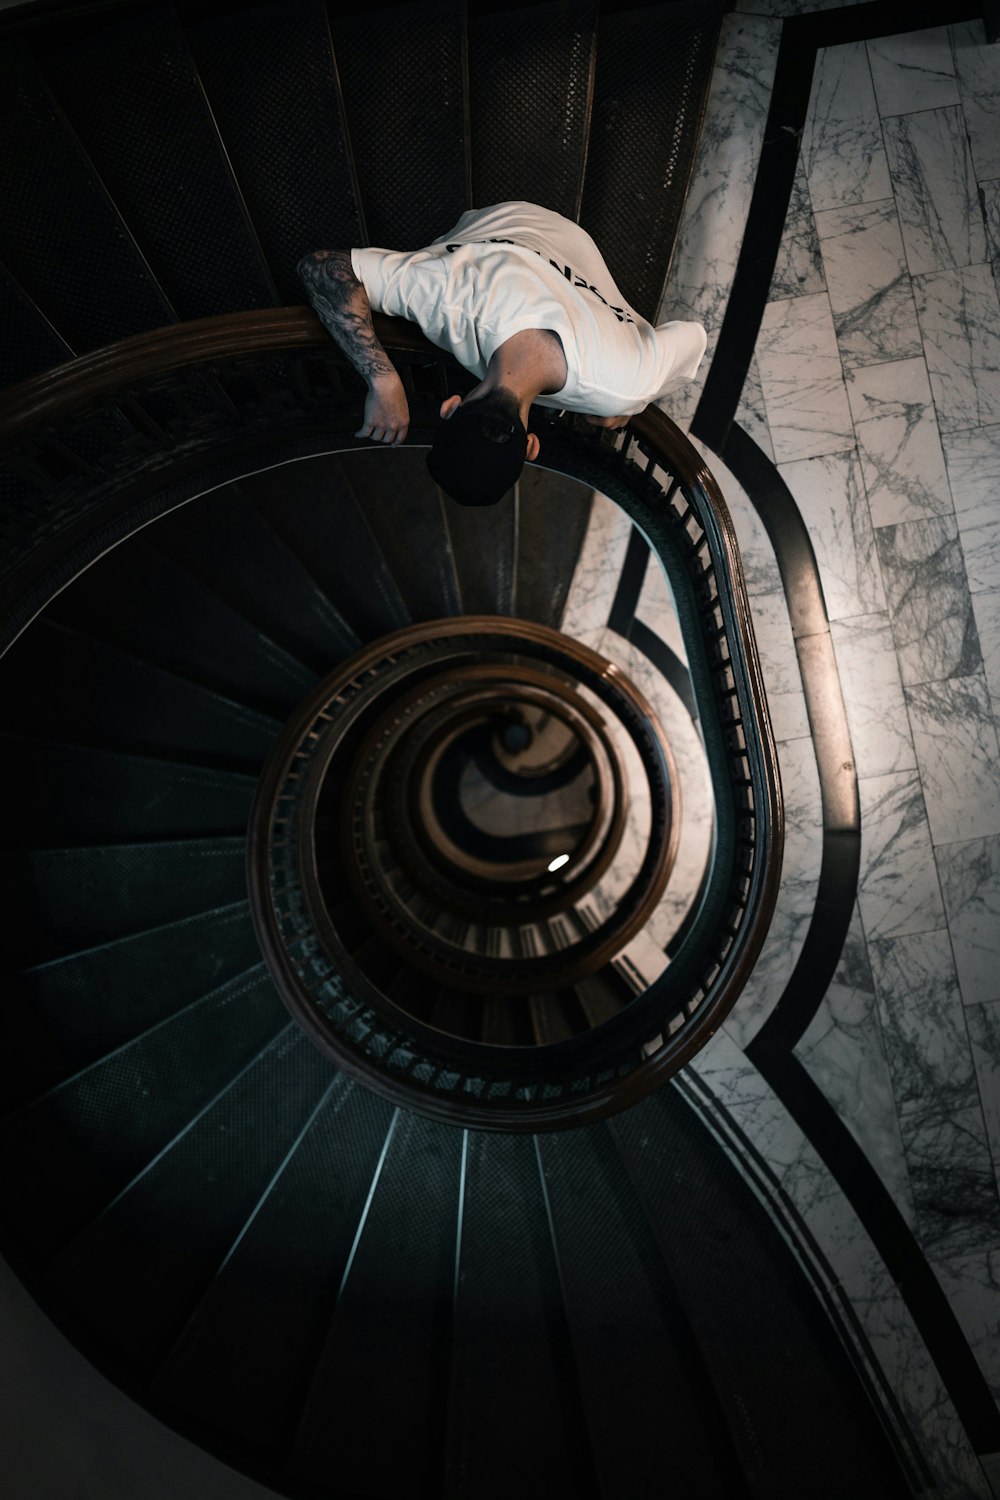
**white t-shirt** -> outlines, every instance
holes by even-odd
[[[416,253],[353,248],[352,265],[373,310],[414,321],[433,344],[452,353],[465,370],[482,380],[494,351],[517,332],[538,328],[559,334],[569,370],[563,390],[537,397],[537,404],[600,416],[632,415],[660,397],[675,381],[694,377],[707,345],[704,328],[695,322],[670,322],[653,327],[625,302],[593,240],[577,223],[538,205],[514,201],[464,213],[452,231]]]

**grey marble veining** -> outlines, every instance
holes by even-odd
[[[651,548],[646,568],[644,579],[636,605],[636,618],[641,621],[667,645],[683,665],[688,665],[687,645],[684,639],[672,590],[661,563]]]
[[[1000,1000],[1000,838],[995,836],[942,845],[935,853],[963,1000],[966,1006]]]
[[[872,777],[915,768],[916,760],[888,613],[883,612],[831,623],[831,632],[844,698],[857,772],[861,777]]]
[[[904,255],[895,200],[891,199],[816,212],[815,220],[840,352],[845,366],[864,365],[921,355],[922,348],[911,286]]]
[[[656,320],[685,319],[700,321],[707,329],[709,344],[697,379],[668,394],[660,405],[680,426],[687,427],[697,403],[729,297],[747,217],[768,110],[781,26],[780,20],[756,15],[724,15],[703,126],[664,295]]]
[[[891,185],[865,43],[857,42],[820,50],[817,57],[809,110],[803,133],[802,148],[813,210],[883,199],[891,195]]]
[[[795,499],[808,530],[817,559],[829,619],[834,620],[884,611],[885,595],[858,455],[852,451],[779,465],[780,472]]]
[[[858,1142],[907,1220],[913,1224],[914,1210],[891,1076],[882,1040],[874,983],[859,914],[856,908],[835,974],[809,1027],[796,1046],[795,1053]]]
[[[754,595],[751,604],[751,617],[763,674],[765,689],[775,737],[778,741],[800,738],[809,733],[800,671],[784,593]]]
[[[883,122],[884,138],[898,207],[907,262],[911,275],[982,263],[986,258],[985,236],[962,109],[956,106],[887,118]]]
[[[967,1028],[947,930],[870,940],[869,949],[915,1209],[917,1234],[923,1248],[941,1253],[963,1253],[1000,1244],[1000,1208]]]
[[[997,729],[1000,733],[1000,587],[975,593],[972,597],[973,609],[980,641],[985,676]]]
[[[990,589],[1000,581],[1000,424],[948,435],[944,442],[944,451],[970,590],[976,592]]]
[[[755,355],[751,358],[735,415],[736,422],[773,462],[774,458],[774,449],[769,426],[758,364]]]
[[[980,198],[986,229],[988,252],[995,266],[1000,262],[1000,178],[989,181],[980,181],[979,186]]]
[[[952,676],[969,676],[980,668],[981,658],[956,521],[953,516],[940,516],[878,529],[876,536],[903,684],[935,681]]]
[[[1000,750],[984,676],[981,672],[968,677],[950,679],[909,687],[905,691],[933,842],[939,845],[1000,832]]]
[[[959,94],[948,27],[944,26],[870,40],[866,44],[880,115],[887,116],[959,104]]]
[[[848,371],[847,388],[872,520],[877,528],[930,515],[949,514],[953,506],[926,366],[922,353],[916,358]]]
[[[722,460],[697,439],[691,440],[717,480],[735,527],[747,591],[749,595],[781,592],[781,578],[772,545],[757,511],[741,486]]]
[[[995,1399],[1000,1401],[1000,1244],[964,1255],[931,1258],[932,1268],[949,1301]]]
[[[914,288],[918,315],[941,433],[1000,422],[1000,300],[990,264],[984,264],[914,278]]]
[[[868,941],[881,937],[892,937],[944,928],[945,919],[920,780],[916,771],[900,771],[881,776],[859,778],[862,842],[858,900]]]
[[[853,446],[854,438],[829,299],[825,293],[770,303],[765,307],[756,352],[775,458],[778,464],[798,458],[840,452]]]
[[[827,288],[803,161],[800,157],[771,284],[768,301],[820,292]]]
[[[1000,1179],[1000,1000],[967,1006],[966,1017],[972,1049],[972,1053],[995,1173]]]
[[[971,143],[977,178],[982,182],[1000,175],[1000,49],[986,43],[982,22],[978,19],[950,26],[956,72],[958,77],[966,124]]]

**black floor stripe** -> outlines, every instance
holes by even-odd
[[[946,9],[939,0],[878,0],[874,3],[793,18],[784,21],[760,162],[737,268],[715,354],[690,432],[724,460],[761,512],[778,553],[790,616],[814,611],[822,593],[815,566],[796,544],[803,522],[777,470],[734,421],[766,304],[788,209],[818,49],[981,18],[981,7],[964,0]],[[864,1224],[898,1287],[977,1452],[1000,1452],[1000,1412],[948,1302],[915,1239],[870,1161],[791,1051],[833,977],[857,894],[860,818],[856,830],[825,828],[820,890],[802,955],[772,1017],[745,1051],[821,1156]],[[836,769],[820,764],[821,788]],[[824,787],[824,808],[835,801],[829,786]]]

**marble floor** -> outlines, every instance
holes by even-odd
[[[861,866],[853,919],[832,984],[794,1052],[891,1194],[956,1316],[996,1401],[1000,1398],[1000,295],[1000,45],[987,47],[979,20],[871,37],[819,47],[782,242],[735,419],[776,467],[804,521],[815,551],[851,739],[861,807]],[[746,1054],[792,972],[815,909],[823,810],[807,707],[782,578],[754,504],[716,453],[703,449],[733,512],[741,542],[781,763],[789,826],[781,897],[760,965],[724,1030],[692,1066],[692,1084],[712,1092],[773,1169],[827,1252],[934,1470],[934,1495],[1000,1495],[1000,1456],[973,1452],[944,1386],[917,1374],[919,1332],[817,1146],[771,1092]],[[662,403],[685,429],[695,416],[735,280],[786,18],[837,8],[850,35],[849,9],[776,0],[743,0],[725,19],[702,142],[660,317],[702,320],[710,339],[700,378]]]

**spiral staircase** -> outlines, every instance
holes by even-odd
[[[835,1331],[760,1202],[670,1080],[734,1004],[764,936],[780,870],[781,798],[737,548],[716,485],[678,429],[653,410],[615,434],[536,408],[541,457],[497,508],[465,512],[437,492],[422,463],[441,398],[472,381],[404,324],[377,323],[408,388],[413,426],[404,451],[370,452],[354,437],[362,387],[301,301],[293,268],[310,248],[426,244],[469,205],[530,197],[584,223],[635,308],[655,319],[700,122],[720,14],[694,4],[296,4],[23,6],[4,19],[0,216],[2,527],[0,706],[7,772],[0,1144],[2,1250],[35,1298],[94,1364],[160,1419],[257,1481],[287,1496],[886,1496],[910,1493]],[[668,705],[688,707],[712,791],[711,837],[678,893],[686,813],[669,720],[624,668],[573,633],[571,607],[601,506],[625,524],[633,579],[653,554],[665,578],[677,631],[641,638]],[[619,581],[602,604],[612,643],[630,617]]]

